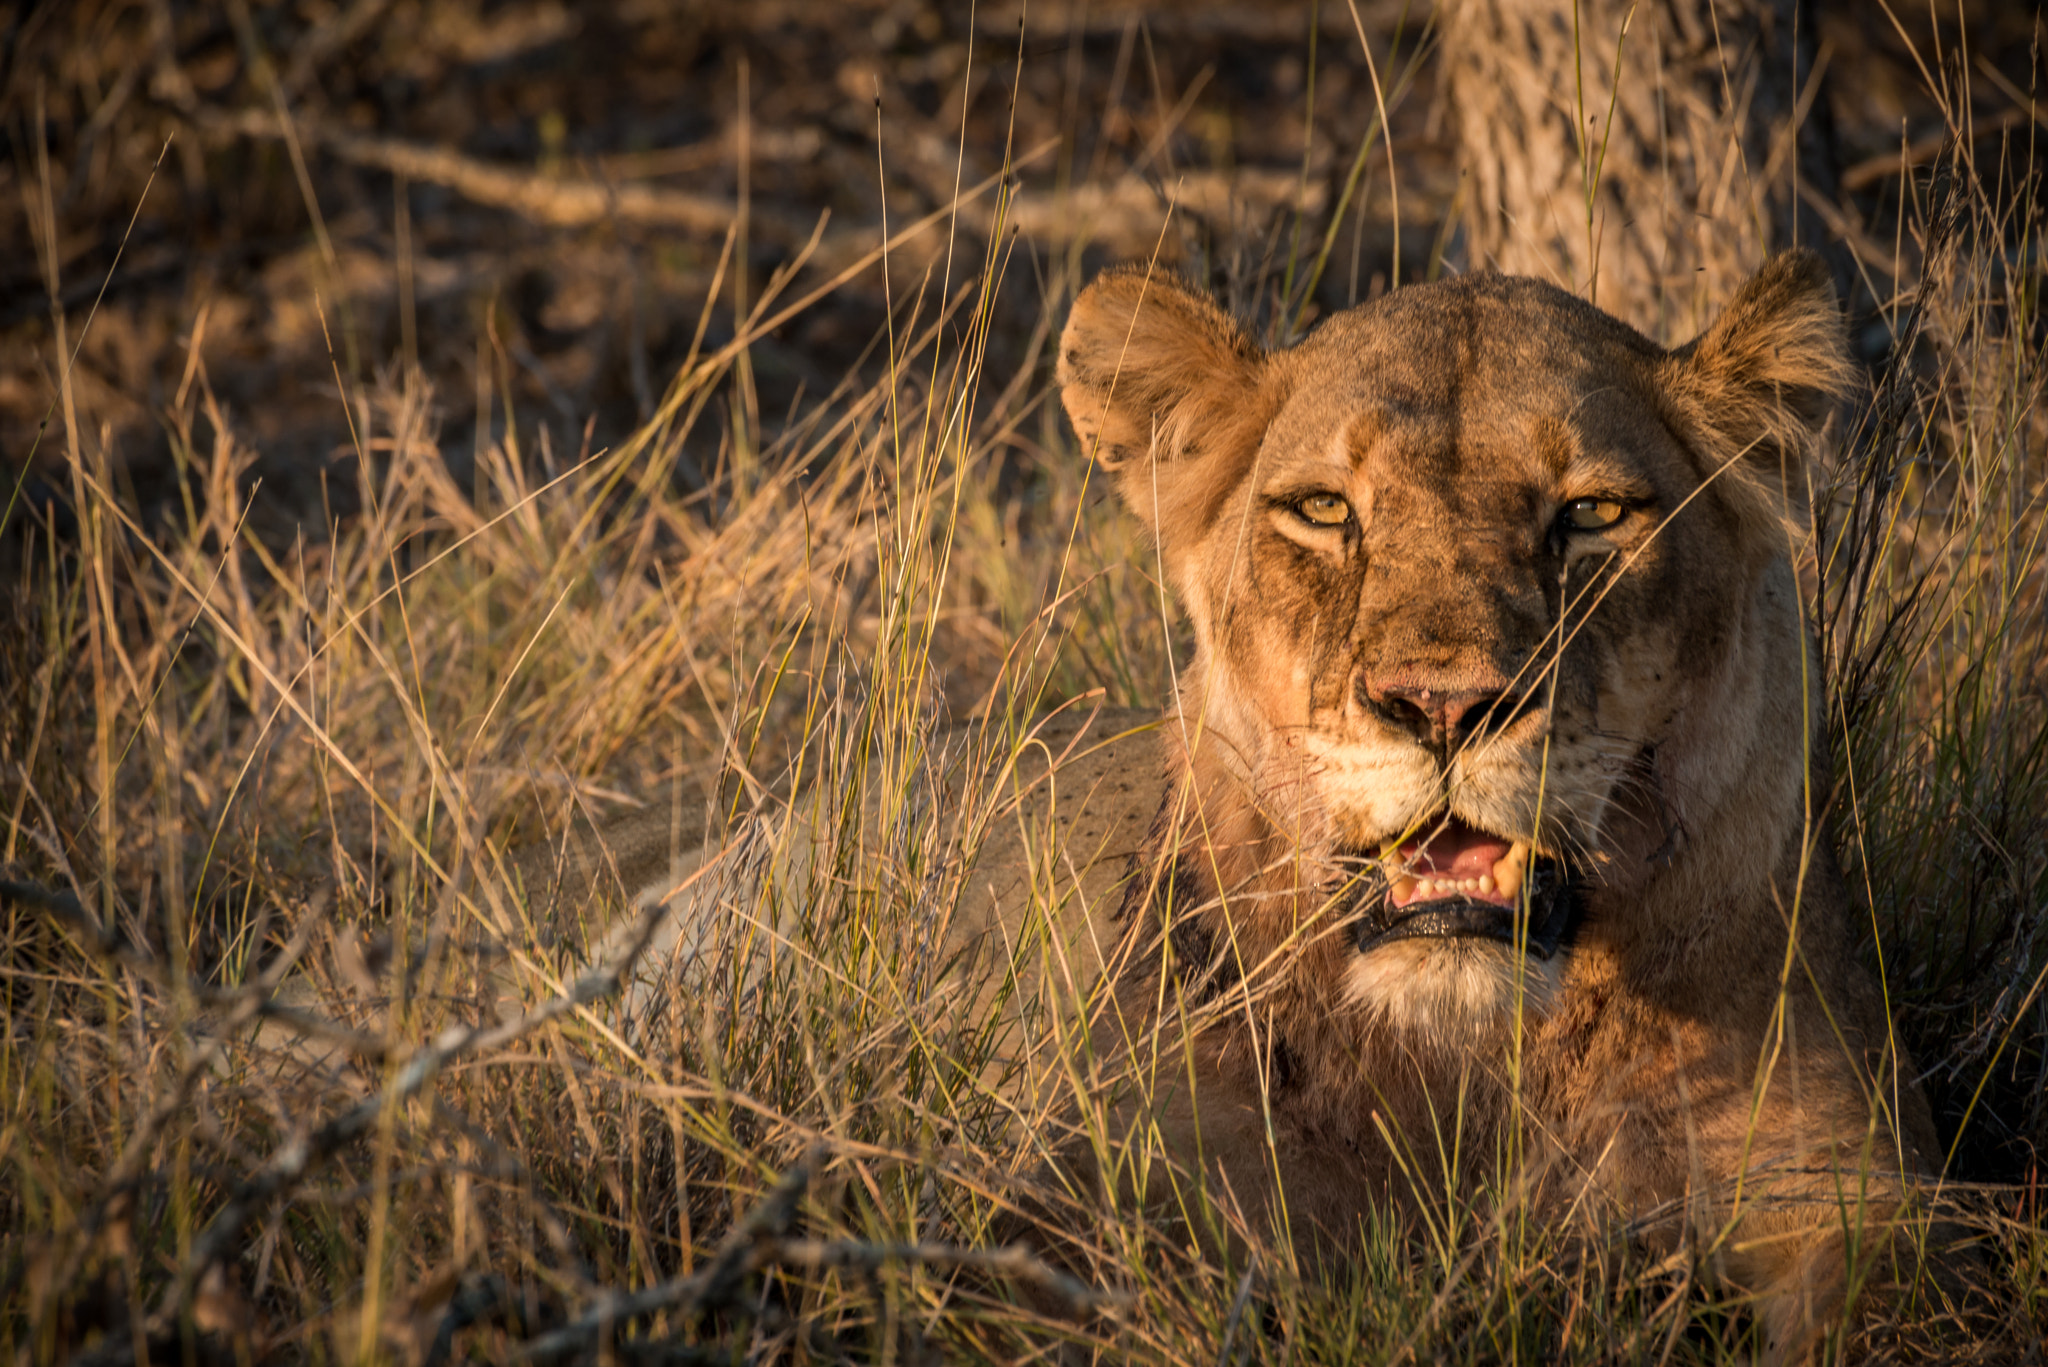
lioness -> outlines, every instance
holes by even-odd
[[[1161,783],[1140,786],[1149,834],[1133,825],[1130,783],[1059,815],[1123,834],[1078,850],[1080,915],[1093,917],[1111,984],[1094,1052],[1133,1061],[1106,1099],[1110,1136],[1152,1129],[1183,1168],[1219,1176],[1265,1231],[1317,1257],[1342,1256],[1370,1211],[1442,1178],[1451,1128],[1471,1170],[1518,1153],[1510,1179],[1547,1208],[1634,1218],[1651,1239],[1693,1239],[1734,1284],[1757,1291],[1772,1350],[1796,1355],[1842,1303],[1846,1246],[1889,1213],[1936,1154],[1925,1104],[1890,1038],[1876,987],[1857,962],[1851,906],[1817,816],[1826,788],[1819,692],[1791,557],[1822,425],[1851,376],[1830,283],[1814,256],[1773,258],[1699,339],[1668,352],[1585,302],[1534,280],[1480,274],[1408,287],[1330,318],[1296,347],[1262,350],[1204,295],[1144,269],[1110,271],[1079,296],[1059,347],[1061,397],[1080,438],[1151,532],[1197,643],[1162,729],[1114,745],[1163,749]],[[1002,861],[983,849],[991,915],[962,917],[961,937],[1003,927]],[[1068,1151],[1067,1172],[1091,1180],[1102,1152]]]
[[[1904,1176],[1929,1170],[1936,1153],[1926,1106],[1890,1039],[1876,987],[1857,961],[1850,902],[1815,814],[1826,790],[1815,667],[1790,554],[1822,426],[1851,377],[1832,286],[1815,256],[1790,252],[1769,262],[1700,338],[1669,352],[1583,301],[1534,280],[1483,274],[1409,287],[1332,317],[1295,348],[1263,351],[1206,298],[1143,270],[1109,272],[1079,297],[1060,344],[1060,386],[1071,422],[1150,530],[1198,643],[1167,732],[1172,787],[1141,863],[1144,907],[1165,930],[1120,995],[1133,1011],[1169,998],[1243,998],[1188,1043],[1196,1083],[1145,1108],[1173,1150],[1221,1170],[1244,1193],[1277,1161],[1290,1228],[1341,1241],[1371,1204],[1401,1195],[1400,1149],[1438,1135],[1459,1092],[1468,1153],[1515,1115],[1536,1144],[1525,1173],[1542,1199],[1647,1218],[1680,1211],[1732,1280],[1762,1293],[1769,1341],[1796,1353],[1842,1298],[1845,1239],[1895,1205]]]

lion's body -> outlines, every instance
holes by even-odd
[[[1289,351],[1255,347],[1207,300],[1139,272],[1108,274],[1078,300],[1060,350],[1068,415],[1150,529],[1198,645],[1162,727],[1075,747],[1067,722],[1047,750],[1080,768],[1025,767],[1013,832],[986,841],[949,934],[957,947],[1016,933],[1029,879],[1069,887],[1067,942],[1095,946],[1078,971],[1110,974],[1092,1053],[1116,1061],[1098,1091],[1107,1142],[1153,1133],[1183,1170],[1219,1175],[1253,1234],[1340,1257],[1373,1211],[1500,1181],[1548,1209],[1632,1220],[1653,1240],[1693,1239],[1732,1280],[1763,1293],[1776,1351],[1797,1352],[1842,1298],[1845,1231],[1888,1214],[1936,1155],[1924,1104],[1903,1071],[1822,826],[1828,781],[1791,547],[1821,420],[1847,372],[1830,293],[1809,258],[1774,261],[1699,342],[1668,353],[1588,305],[1533,281],[1483,276],[1406,289],[1336,317]],[[1117,1170],[1100,1140],[1066,1148],[1069,1176]],[[697,865],[687,860],[648,890],[663,897]],[[1142,1194],[1165,1197],[1158,1168]]]

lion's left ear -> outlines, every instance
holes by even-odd
[[[1701,336],[1669,353],[1663,364],[1665,386],[1685,426],[1697,434],[1716,468],[1703,473],[1718,480],[1733,476],[1770,503],[1769,516],[1805,521],[1808,511],[1808,479],[1827,417],[1852,388],[1855,373],[1847,352],[1845,329],[1828,273],[1819,256],[1801,249],[1779,253],[1745,284],[1718,319]]]

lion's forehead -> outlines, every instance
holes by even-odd
[[[1589,374],[1597,380],[1654,362],[1660,350],[1630,327],[1563,292],[1529,279],[1491,276],[1396,292],[1370,304],[1337,314],[1296,348],[1294,354],[1308,365],[1326,365],[1333,370],[1364,368],[1426,402],[1441,404],[1461,398],[1459,393],[1503,378]]]
[[[1264,436],[1261,467],[1269,481],[1321,477],[1449,501],[1451,513],[1524,515],[1515,501],[1525,489],[1550,490],[1584,464],[1622,466],[1663,483],[1686,477],[1679,450],[1661,416],[1656,349],[1633,331],[1568,296],[1533,282],[1495,278],[1460,282],[1455,288],[1405,291],[1336,317],[1289,354],[1283,397]]]

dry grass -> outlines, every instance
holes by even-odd
[[[1922,262],[1915,291],[1898,299],[1885,320],[1900,340],[1851,436],[1837,501],[1817,533],[1825,588],[1820,622],[1829,665],[1839,767],[1838,815],[1852,878],[1866,887],[1901,1029],[1919,1057],[1966,1172],[2032,1181],[2048,1103],[2041,908],[2048,903],[2048,697],[2043,691],[2048,491],[2043,456],[2044,319],[2036,282],[2021,265],[2039,253],[2038,171],[2030,166],[1979,166],[1957,148],[1921,187],[1923,216],[1911,229]]]
[[[763,413],[752,367],[777,327],[825,304],[795,268],[740,301],[715,271],[691,351],[626,441],[575,451],[515,407],[517,362],[487,321],[474,481],[451,479],[422,370],[331,363],[346,450],[326,475],[352,513],[292,539],[263,526],[248,474],[260,455],[217,393],[200,345],[161,408],[176,494],[146,512],[68,371],[49,389],[65,497],[10,507],[0,657],[1,908],[0,1331],[15,1358],[407,1360],[627,1357],[908,1361],[1022,1357],[1061,1344],[1115,1361],[1735,1361],[1754,1350],[1748,1317],[1698,1286],[1693,1264],[1548,1229],[1511,1198],[1436,1201],[1427,1229],[1375,1228],[1345,1276],[1307,1274],[1276,1252],[1220,1267],[1137,1210],[1091,1211],[1049,1264],[996,1239],[1044,1142],[1003,1068],[1082,1069],[1053,1029],[1075,1006],[1053,994],[976,1017],[960,980],[920,950],[1005,793],[972,788],[954,811],[932,806],[947,717],[973,711],[995,751],[1020,744],[1015,722],[1086,692],[1157,707],[1181,642],[1140,538],[1081,464],[1044,390],[1044,350],[1083,271],[1079,253],[1026,261],[989,194],[990,232],[890,277],[866,364],[781,417]],[[1953,1214],[1976,1237],[1987,1300],[1967,1323],[1912,1302],[1881,1309],[1856,1350],[1986,1360],[2038,1352],[2048,1321],[2048,1252],[2034,1167],[2048,1064],[2048,725],[2043,694],[2044,358],[2036,169],[1949,157],[1899,208],[1910,260],[1866,263],[1901,288],[1883,317],[1899,339],[1817,529],[1815,594],[1833,691],[1842,847],[1872,903],[1872,950],[1972,1187]],[[705,988],[627,1011],[580,958],[599,921],[553,923],[507,872],[506,850],[666,792],[711,823],[787,803],[834,836],[787,954],[727,944]],[[1309,298],[1282,228],[1213,259],[1237,303],[1276,317]],[[31,197],[48,292],[65,292],[53,195]],[[989,368],[990,331],[1020,293],[1038,320]]]

